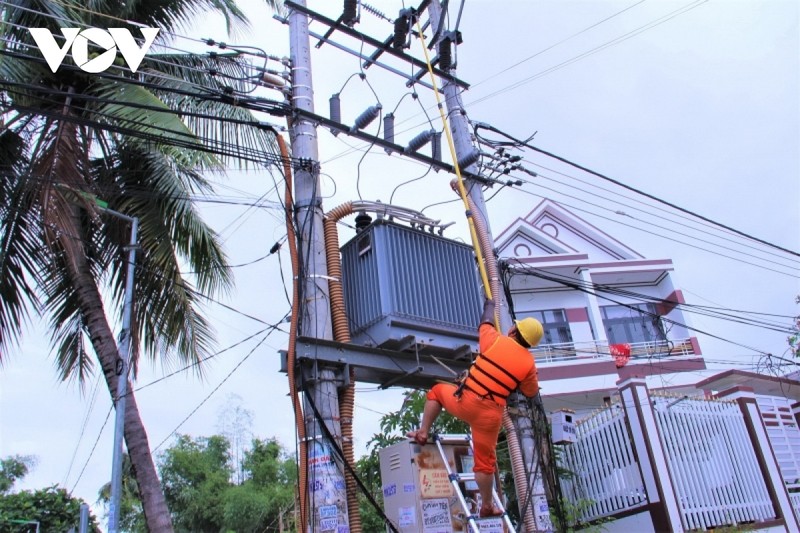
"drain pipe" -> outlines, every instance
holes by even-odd
[[[512,419],[507,410],[504,410],[502,421],[503,427],[506,431],[514,481],[524,525],[524,532],[536,532],[536,524],[532,506],[529,502],[526,506],[521,496],[528,493],[529,482],[524,460],[520,445],[519,437]],[[469,207],[473,215],[473,221],[479,244],[482,250],[492,295],[502,295],[496,257],[494,253],[494,248],[489,236],[485,221],[475,206],[471,197],[467,196]],[[458,194],[459,192],[457,180],[452,180],[450,184],[452,189]],[[495,323],[499,325],[499,306],[495,306]]]

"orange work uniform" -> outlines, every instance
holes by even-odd
[[[534,396],[538,391],[537,372],[533,357],[528,350],[510,338],[501,334],[489,323],[481,323],[479,330],[479,344],[480,354],[469,371],[461,397],[454,396],[457,386],[453,384],[437,384],[427,393],[427,399],[437,401],[446,411],[469,424],[472,432],[475,459],[474,472],[491,474],[495,472],[497,440],[502,423],[503,411],[508,395],[518,387],[525,396]]]

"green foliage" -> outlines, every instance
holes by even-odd
[[[0,460],[0,494],[5,494],[10,491],[16,481],[23,478],[28,473],[30,469],[35,463],[35,458],[32,456],[27,456],[13,455]]]
[[[148,533],[142,506],[140,492],[134,476],[129,455],[127,453],[123,455],[122,478],[122,489],[119,508],[119,529],[126,533]],[[104,512],[103,517],[107,523],[109,516],[109,510],[111,491],[111,482],[102,486],[98,495],[98,502],[104,504]]]
[[[80,508],[83,501],[70,496],[65,489],[54,486],[34,491],[21,491],[16,493],[0,495],[0,533],[26,533],[36,531],[35,524],[25,525],[24,522],[38,522],[40,532],[64,532],[72,528],[77,528],[80,520]],[[90,513],[89,530],[96,533],[100,532],[95,519]]]
[[[15,482],[25,477],[36,461],[34,456],[13,455],[0,459],[0,533],[24,533],[36,531],[36,522],[39,526],[39,532],[59,532],[78,527],[80,519],[80,508],[84,501],[72,497],[62,488],[54,486],[34,491],[27,490],[9,493]],[[90,513],[89,522],[90,531],[100,533],[94,518]]]
[[[222,436],[193,438],[180,434],[176,443],[166,450],[161,460],[162,485],[167,502],[173,517],[173,523],[176,531],[216,533],[221,530],[223,510],[223,493],[230,485],[231,470],[228,461],[229,442]]]
[[[254,439],[238,465],[230,465],[231,452],[229,439],[220,435],[196,438],[183,435],[160,456],[160,468],[165,495],[172,515],[176,532],[211,533],[230,531],[238,533],[279,531],[280,524],[286,530],[291,521],[291,511],[294,507],[297,479],[295,462],[275,439]],[[232,483],[233,470],[244,472],[244,481],[239,484]]]

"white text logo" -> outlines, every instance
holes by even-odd
[[[146,42],[140,48],[127,28],[110,28],[106,31],[98,28],[90,28],[82,30],[78,28],[60,28],[65,40],[64,46],[60,47],[49,30],[45,28],[28,28],[53,73],[60,67],[71,46],[74,63],[82,70],[91,73],[103,72],[113,64],[118,48],[131,71],[135,73],[158,33],[159,28],[139,28]],[[106,51],[89,60],[89,41]]]

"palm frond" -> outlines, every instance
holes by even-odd
[[[217,147],[229,154],[224,160],[246,167],[248,162],[263,153],[263,161],[274,161],[279,153],[274,131],[269,128],[262,127],[249,110],[233,104],[234,99],[230,94],[246,94],[251,92],[260,75],[259,70],[237,55],[220,54],[213,57],[194,54],[165,54],[151,57],[159,62],[146,65],[140,73],[144,82],[153,86],[153,90],[165,104],[182,117],[199,138],[206,140],[213,139]],[[288,114],[285,104],[275,101],[266,106],[278,115]],[[187,96],[188,92],[198,96]]]
[[[194,150],[183,148],[187,143],[202,148],[202,142],[165,103],[151,92],[140,86],[129,84],[111,82],[98,84],[93,90],[93,96],[97,96],[101,101],[93,108],[93,118],[98,124],[123,128],[130,142],[134,142],[137,138],[142,139],[143,144],[157,145],[180,165],[188,167],[214,168],[219,166],[219,161],[209,153],[199,149]]]
[[[73,315],[67,320],[53,321],[53,341],[56,347],[56,362],[60,377],[64,381],[72,380],[83,385],[92,376],[94,367],[94,358],[87,353],[84,347],[84,339],[85,329],[81,317],[78,313]]]
[[[191,200],[192,191],[209,188],[201,174],[179,167],[161,152],[132,143],[120,146],[112,166],[97,166],[96,171],[105,174],[95,179],[104,184],[103,195],[113,209],[138,218],[140,250],[137,257],[136,274],[136,314],[140,337],[148,354],[167,358],[176,355],[183,361],[201,360],[212,347],[212,331],[199,309],[199,304],[191,289],[190,282],[181,275],[181,265],[189,265],[193,272],[192,278],[201,290],[212,293],[228,289],[233,279],[217,235],[202,221]],[[125,275],[123,245],[127,244],[128,229],[122,222],[109,220],[104,227],[106,246],[114,249],[117,256],[110,266],[110,279],[114,280],[115,300],[121,301]]]
[[[40,303],[36,294],[32,278],[37,270],[37,259],[40,255],[40,239],[35,222],[37,218],[35,204],[36,184],[25,177],[24,170],[27,160],[22,137],[6,129],[0,135],[0,364],[7,348],[18,340],[31,309],[38,312]]]

